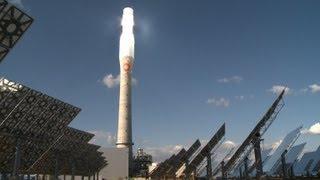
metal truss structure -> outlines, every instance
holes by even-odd
[[[172,162],[176,155],[174,153],[173,155],[164,161],[162,162],[151,171],[149,175],[151,177],[158,177],[162,176],[160,174],[167,165],[168,163]]]
[[[94,136],[91,134],[67,127],[80,111],[80,109],[64,102],[32,89],[1,77],[0,82],[0,168],[0,172],[12,172],[13,176],[20,174],[26,174],[34,172],[32,168],[45,155],[54,148],[73,154],[84,154],[86,150],[86,156],[77,156],[74,161],[88,158],[94,162],[99,160],[100,165],[104,163],[104,159],[100,159],[101,155],[97,151],[98,147],[94,147],[87,142]],[[46,171],[45,168],[41,171]]]
[[[149,176],[153,178],[160,178],[164,176],[166,172],[170,169],[171,166],[181,159],[181,158],[186,152],[186,151],[183,147],[175,156],[175,154],[173,155],[169,158],[163,162],[158,165],[150,174]]]
[[[227,158],[228,160],[234,151],[235,147],[234,147],[232,148],[231,148],[227,154],[226,154],[222,160],[223,162],[227,161]],[[217,164],[213,170],[213,171],[212,175],[215,176],[218,174],[222,167],[221,168],[221,163],[219,164]]]
[[[183,148],[177,153],[178,154],[173,157],[175,158],[170,159],[172,160],[167,162],[169,163],[164,164],[162,169],[161,170],[160,172],[159,170],[158,177],[162,177],[168,175],[167,172],[168,171],[169,171],[171,167],[178,163],[182,157],[186,154],[186,150]]]
[[[201,145],[200,141],[198,140],[196,140],[187,151],[185,149],[181,149],[176,155],[173,155],[169,158],[161,163],[150,173],[150,177],[159,179],[164,178],[171,178],[177,176],[175,175],[176,171],[184,164],[189,162],[188,161],[193,154],[198,150]]]
[[[193,172],[195,172],[197,168],[204,159],[210,155],[211,158],[211,152],[213,148],[217,145],[224,136],[225,134],[225,124],[223,124],[219,129],[217,132],[210,140],[201,150],[198,154],[186,167],[184,171],[184,174],[187,178]]]
[[[33,20],[30,16],[26,14],[22,11],[16,7],[10,4],[5,0],[0,0],[0,62],[1,62],[22,36],[30,26],[32,24]]]
[[[172,177],[175,176],[176,171],[184,164],[188,164],[188,162],[191,156],[200,148],[201,144],[199,140],[200,139],[197,139],[186,152],[177,162],[170,167],[166,174],[167,175]]]
[[[103,167],[106,162],[103,157],[101,153],[97,151],[100,147],[100,146],[93,145],[88,143],[93,136],[93,134],[77,130],[72,128],[68,128],[62,137],[47,151],[41,156],[35,164],[30,167],[29,171],[39,174],[56,174],[54,175],[63,174],[71,174],[84,176],[88,176],[93,174]]]
[[[238,169],[238,168],[241,164],[248,156],[250,152],[254,149],[256,144],[258,144],[260,148],[260,143],[261,139],[260,138],[267,130],[272,123],[276,118],[278,114],[284,105],[281,101],[285,92],[285,88],[271,106],[263,117],[245,140],[233,155],[230,159],[222,168],[222,176],[226,178],[227,174],[231,174]],[[256,167],[262,168],[259,160],[256,156],[256,164],[259,163],[260,165],[255,165],[255,168]],[[260,154],[261,156],[261,151]]]

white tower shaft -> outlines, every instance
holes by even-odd
[[[131,74],[133,65],[134,57],[134,46],[135,40],[134,42],[133,25],[134,25],[133,10],[130,8],[124,8],[123,13],[121,25],[122,25],[122,33],[120,37],[119,59],[120,63],[120,85],[119,108],[118,126],[117,143],[117,148],[129,148],[129,166],[131,166],[132,156],[132,144],[133,146],[132,137],[132,132],[131,95]]]
[[[124,57],[122,61],[120,61],[121,70],[120,71],[120,88],[119,105],[118,130],[117,143],[117,147],[120,148],[126,147],[131,148],[132,144],[132,125],[131,102],[131,72],[125,70],[126,66],[128,66],[132,65],[132,61],[133,61],[132,57]]]

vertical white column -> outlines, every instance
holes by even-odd
[[[129,170],[130,172],[130,167],[132,163],[132,144],[133,146],[132,137],[132,129],[131,98],[131,76],[134,59],[134,43],[135,43],[134,39],[133,28],[134,22],[133,13],[133,9],[129,8],[125,8],[123,11],[122,22],[121,21],[122,29],[122,33],[120,37],[119,59],[120,63],[120,87],[119,104],[118,125],[117,144],[116,142],[118,148],[128,148],[129,152],[128,158],[129,166]]]

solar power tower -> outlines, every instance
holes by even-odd
[[[33,20],[30,16],[26,14],[22,11],[16,7],[10,4],[5,0],[0,0],[0,63],[14,46],[21,37],[30,26],[32,24]]]
[[[12,173],[14,177],[21,173],[27,173],[30,166],[35,163],[37,159],[53,145],[62,136],[68,125],[80,111],[80,109],[71,105],[49,96],[17,83],[3,78],[1,78],[0,81],[0,172]]]
[[[267,130],[272,123],[276,118],[278,114],[284,105],[285,104],[281,101],[285,92],[285,88],[277,98],[272,105],[268,110],[263,117],[245,140],[233,155],[227,163],[221,162],[222,166],[222,178],[226,178],[227,175],[230,174],[239,167],[244,160],[247,159],[251,151],[254,150],[255,158],[255,164],[257,175],[257,177],[260,177],[263,173],[263,172],[260,143],[261,141],[261,137]]]
[[[214,147],[219,143],[224,136],[225,134],[225,124],[223,124],[219,129],[217,132],[210,140],[201,150],[194,158],[190,163],[186,165],[186,167],[183,172],[184,176],[187,178],[189,178],[191,176],[192,172],[195,177],[196,175],[196,171],[198,167],[201,163],[206,157],[208,162],[211,162],[211,152]],[[208,173],[212,174],[212,170],[209,170],[211,171],[206,173]],[[210,165],[209,165],[210,167],[212,166]]]

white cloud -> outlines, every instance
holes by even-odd
[[[319,122],[315,124],[310,127],[309,132],[313,134],[320,134],[320,123]]]
[[[184,146],[186,150],[189,148],[186,146],[185,146],[179,144],[177,145],[169,145],[158,147],[146,147],[144,148],[145,152],[153,156],[154,163],[159,163],[165,160],[170,157],[174,154],[178,153]],[[222,143],[220,147],[216,150],[214,154],[218,159],[214,159],[217,160],[222,160],[222,159],[230,150],[234,149],[237,145],[233,141],[227,140]],[[207,144],[208,140],[201,140],[201,148],[205,146]]]
[[[114,135],[110,132],[103,131],[99,130],[95,130],[93,131],[88,131],[91,133],[95,135],[90,142],[91,143],[99,145],[104,147],[112,145],[112,146],[115,145],[116,141],[116,136]]]
[[[316,84],[313,84],[309,86],[310,89],[312,93],[315,93],[320,92],[320,85]]]
[[[290,94],[292,90],[288,87],[281,85],[275,85],[273,86],[272,87],[272,88],[268,90],[268,91],[278,95],[284,90],[282,89],[286,89],[285,94],[286,95]]]
[[[241,76],[231,76],[233,77],[227,77],[216,80],[220,83],[239,83],[244,80],[243,79]]]
[[[271,145],[272,150],[273,149],[277,149],[282,142],[282,140],[280,140],[275,142]]]
[[[230,157],[231,159],[232,153],[233,155],[235,148],[236,150],[237,144],[235,142],[228,140],[227,140],[223,142],[220,146],[214,153],[213,156],[214,154],[214,160],[216,163],[220,163],[223,160],[228,160]],[[225,157],[226,159],[224,159]],[[228,155],[230,156],[227,156]]]
[[[270,144],[263,144],[263,148],[264,150],[268,149],[272,149],[270,153],[271,154],[275,151],[282,142],[282,139],[279,140],[274,142]]]
[[[158,163],[163,161],[168,158],[174,154],[178,153],[183,147],[182,145],[165,145],[167,146],[155,147],[148,147],[144,148],[146,153],[152,155],[153,159],[154,162]]]
[[[299,92],[303,93],[307,93],[308,92],[308,88],[304,88],[299,90],[301,91]]]
[[[251,99],[253,99],[255,96],[252,94],[248,95],[238,95],[234,97],[235,99],[241,101]]]
[[[308,129],[306,129],[302,130],[302,133],[305,134],[316,135],[320,135],[320,123],[318,123],[320,122],[316,123],[313,125]]]
[[[245,96],[241,95],[239,96],[235,96],[236,99],[241,101],[245,99]]]
[[[157,167],[158,163],[153,162],[151,165],[150,167],[149,165],[149,172],[150,172],[155,168]]]
[[[132,85],[137,85],[138,82],[136,78],[132,77]]]
[[[111,74],[106,75],[103,79],[103,83],[109,88],[112,88],[118,86],[120,83],[120,77],[119,75],[115,77]]]
[[[103,84],[107,86],[109,88],[113,88],[119,86],[120,82],[120,75],[115,76],[111,74],[107,74],[102,80]],[[137,83],[137,79],[133,78],[132,79],[132,85],[136,85]]]
[[[226,148],[232,148],[236,147],[236,143],[232,141],[228,140],[227,140],[223,143],[222,147],[223,146]]]
[[[23,8],[24,6],[22,2],[22,0],[8,0],[8,2],[17,6],[20,8]]]
[[[317,93],[320,92],[320,85],[318,84],[311,84],[313,85],[309,85],[308,87],[300,89],[300,90],[294,93],[296,95],[305,94],[309,92],[313,93]]]
[[[230,103],[230,101],[228,99],[221,97],[217,99],[215,98],[211,98],[207,100],[208,105],[209,104],[212,104],[219,107],[219,106],[224,107],[229,107]]]
[[[273,143],[268,147],[269,146],[265,147],[268,149],[269,148],[273,148],[271,149],[276,150],[281,143],[282,143],[282,139],[280,140],[279,140]]]

